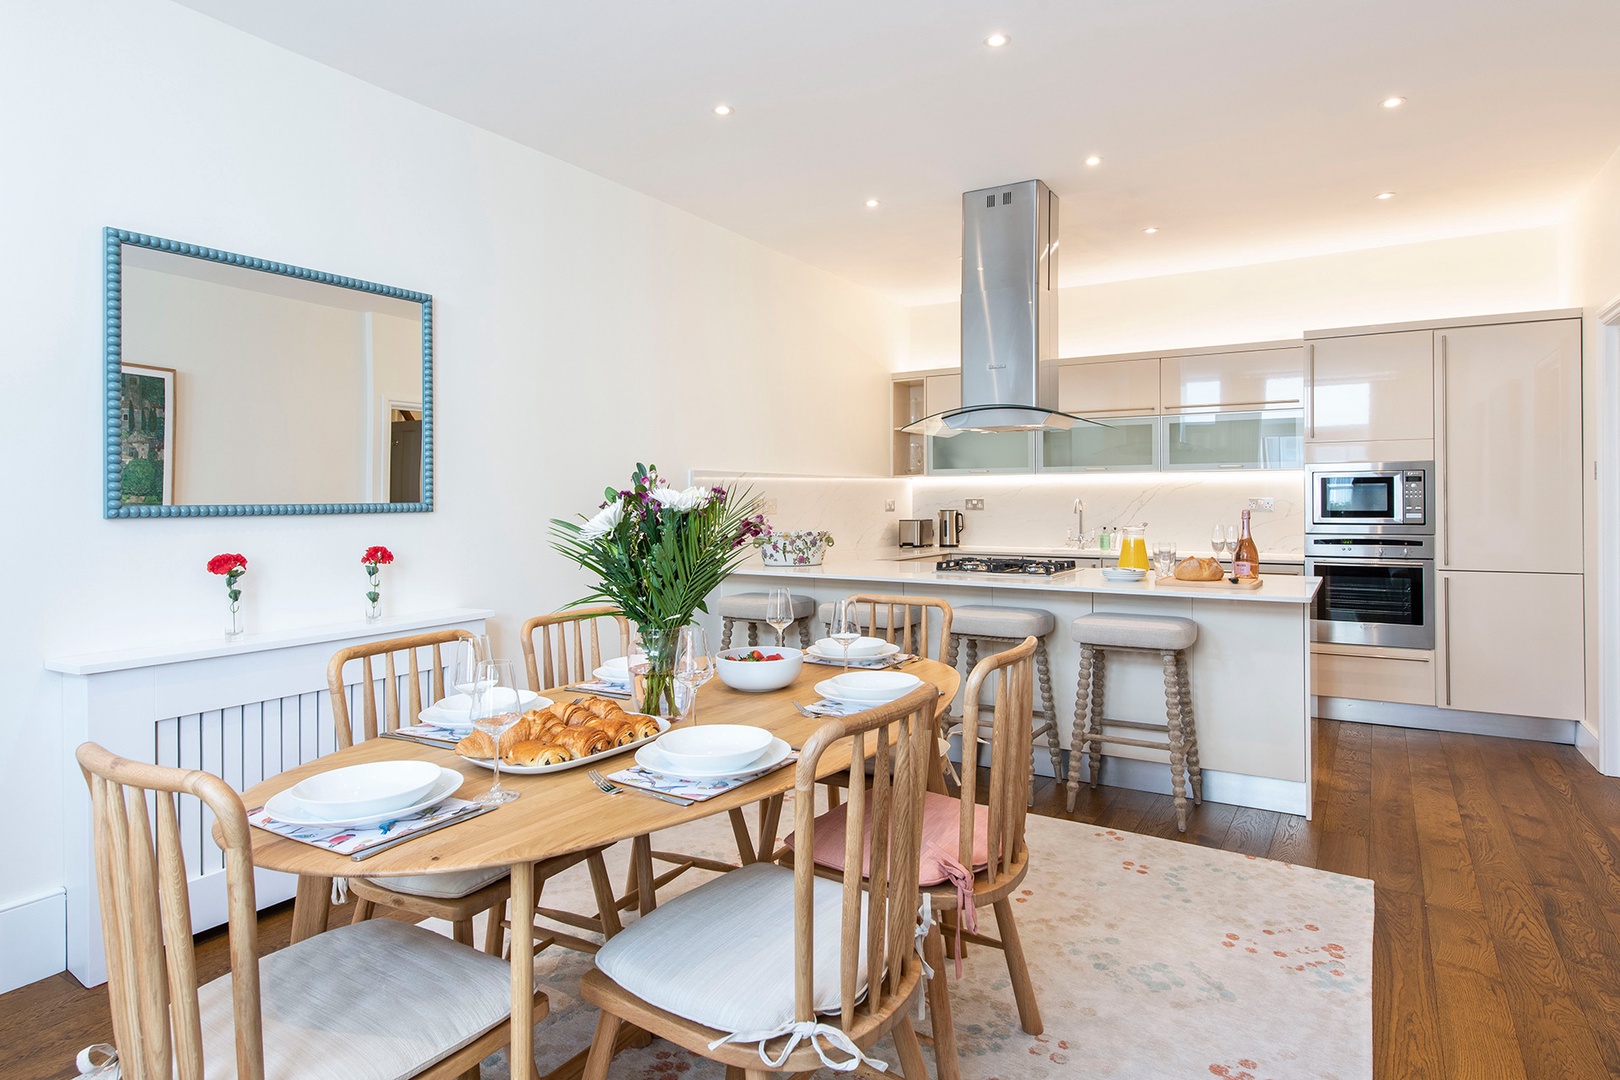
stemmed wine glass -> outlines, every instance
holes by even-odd
[[[770,589],[767,601],[766,622],[776,630],[779,648],[783,646],[785,629],[794,621],[792,597],[790,588],[778,587]]]
[[[848,600],[834,602],[829,624],[829,636],[842,647],[844,658],[844,674],[849,672],[849,648],[861,635],[854,607]]]
[[[1235,554],[1238,544],[1237,528],[1233,525],[1227,525],[1225,533],[1225,542],[1226,550],[1235,558]]]
[[[1217,561],[1221,559],[1226,549],[1226,529],[1221,525],[1216,523],[1211,532],[1211,546]]]
[[[520,720],[519,699],[515,683],[513,662],[509,660],[486,660],[479,664],[472,686],[471,718],[474,725],[489,736],[496,748],[493,760],[494,780],[490,789],[476,801],[482,806],[495,806],[518,798],[520,793],[502,788],[500,777],[500,737]]]
[[[675,658],[674,677],[680,691],[679,702],[682,719],[690,719],[695,726],[697,710],[697,689],[715,675],[714,664],[705,629],[697,624],[680,628]]]
[[[470,697],[476,683],[478,665],[491,658],[487,635],[477,635],[472,637],[457,640],[453,647],[451,683],[457,691]]]

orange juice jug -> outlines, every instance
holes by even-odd
[[[1145,571],[1150,567],[1145,539],[1146,523],[1139,525],[1127,526],[1122,529],[1124,537],[1119,556],[1118,566],[1123,569],[1139,569]]]

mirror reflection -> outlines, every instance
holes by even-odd
[[[336,512],[430,508],[424,457],[424,415],[430,415],[426,334],[431,301],[419,294],[323,275],[202,249],[200,256],[155,248],[169,242],[140,237],[118,243],[118,273],[109,265],[109,293],[117,286],[117,333],[109,333],[108,375],[117,383],[116,462],[109,442],[109,516],[164,516],[195,513]]]

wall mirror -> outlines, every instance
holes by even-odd
[[[106,443],[105,514],[106,518],[428,511],[432,509],[432,303],[430,295],[112,228],[106,229]]]

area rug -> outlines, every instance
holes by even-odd
[[[1277,1080],[1366,1080],[1372,1076],[1371,1002],[1373,883],[1297,866],[1062,820],[1031,817],[1028,824],[1031,870],[1015,903],[1045,1027],[1034,1037],[1021,1031],[1004,959],[998,951],[970,947],[962,978],[950,984],[964,1080],[1042,1080],[1050,1078]],[[550,1015],[536,1027],[536,1062],[542,1076],[589,1044],[597,1014],[576,996],[577,980],[590,958],[552,947],[536,958],[536,970],[550,997]],[[611,1080],[723,1080],[723,1068],[656,1039],[649,1048],[621,1052],[608,1072]],[[735,858],[729,824],[720,817],[661,834],[654,847]],[[574,872],[546,884],[545,905],[593,911],[586,875]],[[483,1063],[484,1080],[507,1080],[504,1053]],[[710,875],[689,872],[660,894],[665,897],[695,886]],[[622,881],[625,851],[609,851],[615,881]],[[877,1056],[896,1064],[892,1047],[880,1043]],[[993,930],[993,911],[984,911],[984,930]]]

